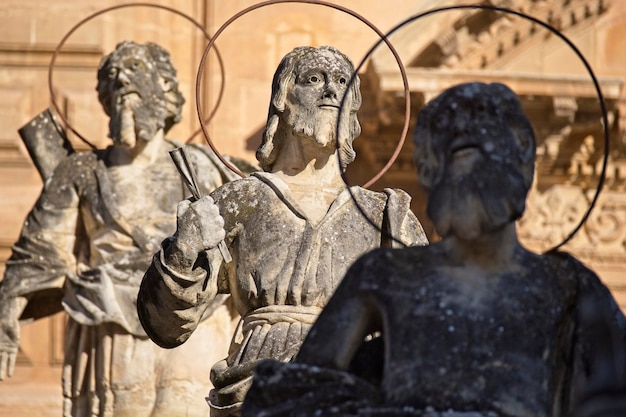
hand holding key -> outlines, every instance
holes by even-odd
[[[182,228],[183,239],[178,241],[179,246],[188,242],[193,242],[192,248],[198,248],[202,246],[204,250],[211,249],[217,245],[224,260],[227,263],[231,262],[232,258],[223,240],[225,235],[223,228],[223,219],[219,214],[219,210],[211,198],[203,197],[199,188],[194,169],[189,162],[184,147],[180,147],[170,151],[170,155],[183,179],[191,192],[196,201],[192,202],[186,200],[178,204],[176,238],[180,240],[181,236],[180,228]],[[205,215],[207,223],[204,227],[197,219]],[[207,245],[219,234],[221,237],[216,244]],[[221,232],[218,233],[215,227],[221,220]],[[189,233],[200,233],[195,239]],[[203,200],[202,204],[194,205]],[[180,220],[184,217],[184,222]],[[217,235],[212,235],[212,233],[217,233]],[[191,207],[192,211],[188,213]]]

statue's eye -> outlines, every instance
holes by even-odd
[[[450,119],[447,114],[444,113],[435,119],[435,121],[434,126],[437,131],[444,131],[450,128],[451,124]]]
[[[108,76],[110,79],[114,79],[116,78],[118,73],[118,69],[113,67],[109,69]]]
[[[131,59],[125,62],[125,67],[129,70],[133,71],[134,72],[140,71],[145,69],[145,65],[141,60],[135,59]]]
[[[314,75],[313,75],[309,77],[309,82],[312,83],[316,83],[320,81],[320,78],[318,76]]]
[[[347,83],[347,79],[344,77],[340,77],[338,81],[339,81],[340,84],[345,85]]]

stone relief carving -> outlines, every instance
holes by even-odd
[[[442,240],[428,246],[395,249],[381,248],[362,256],[349,270],[317,320],[291,364],[263,360],[257,367],[251,388],[243,404],[243,416],[382,416],[425,417],[620,416],[626,414],[626,319],[599,278],[574,257],[560,251],[539,255],[524,248],[519,242],[514,221],[522,215],[533,177],[535,150],[534,133],[515,94],[503,84],[466,83],[448,89],[420,111],[414,138],[419,180],[428,193],[428,211]]]
[[[519,236],[529,248],[540,252],[548,250],[563,241],[574,229],[582,219],[592,200],[595,190],[584,190],[577,186],[569,185],[555,185],[543,192],[534,189],[530,192],[525,213],[518,223]],[[604,262],[621,263],[626,261],[626,254],[624,250],[626,243],[626,200],[621,192],[609,189],[601,194],[592,212],[581,229],[567,245],[567,250],[575,251],[584,262]]]
[[[597,209],[591,213],[588,221],[585,225],[585,230],[589,237],[590,243],[596,247],[602,245],[607,253],[619,253],[623,254],[626,243],[626,199],[622,193],[607,192],[601,196],[597,204]]]
[[[383,245],[398,245],[379,232],[381,227],[405,244],[422,245],[427,243],[424,232],[409,207],[409,196],[402,191],[389,189],[382,193],[356,187],[346,188],[339,173],[356,157],[351,144],[361,132],[356,113],[361,103],[358,79],[347,89],[354,67],[346,56],[332,47],[300,47],[283,57],[274,76],[268,121],[257,156],[264,172],[225,184],[206,197],[191,203],[184,201],[178,205],[178,229],[163,245],[146,274],[139,293],[138,305],[141,321],[150,337],[162,347],[182,345],[194,330],[207,305],[217,294],[230,293],[242,318],[233,339],[228,357],[213,366],[212,381],[215,387],[209,398],[213,416],[236,416],[250,384],[253,367],[262,359],[271,358],[287,361],[297,352],[303,339],[350,264],[365,252]],[[215,247],[224,238],[233,258],[232,263],[225,263]],[[338,108],[345,94],[345,110],[338,121]],[[360,210],[372,219],[372,226]]]
[[[454,24],[455,30],[451,33],[449,27],[444,28],[431,44],[427,45],[411,66],[473,69],[496,68],[500,60],[506,58],[507,54],[521,44],[538,39],[541,34],[545,34],[544,30],[539,30],[537,25],[529,21],[519,20],[512,16],[488,10],[479,10],[466,14]],[[610,6],[612,0],[573,0],[564,2],[559,0],[492,0],[485,3],[530,14],[539,18],[561,31],[592,21],[605,13]]]
[[[102,60],[98,70],[97,94],[104,110],[110,118],[110,136],[114,143],[106,149],[73,153],[46,162],[46,179],[43,191],[25,222],[19,239],[13,248],[0,289],[0,380],[13,373],[20,340],[18,319],[34,319],[64,310],[68,313],[63,371],[63,416],[166,416],[175,415],[208,416],[202,396],[206,395],[209,369],[201,364],[188,365],[189,357],[196,355],[198,345],[207,354],[202,338],[213,339],[218,355],[225,353],[231,318],[224,308],[219,320],[204,320],[195,342],[179,350],[167,351],[156,346],[148,338],[137,318],[136,297],[141,279],[161,241],[175,230],[175,204],[188,195],[167,151],[181,145],[164,138],[170,128],[179,121],[184,99],[179,91],[175,68],[167,51],[153,43],[140,44],[124,41]],[[201,187],[208,193],[228,179],[228,173],[206,147],[191,146],[188,153],[200,176]]]
[[[579,187],[562,185],[564,186],[553,186],[545,192],[541,193],[535,189],[530,192],[527,202],[528,209],[518,223],[520,237],[536,251],[544,251],[561,243],[582,219],[590,203],[583,192]]]

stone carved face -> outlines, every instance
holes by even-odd
[[[328,50],[322,50],[304,56],[296,64],[294,73],[295,77],[295,82],[288,90],[284,115],[286,121],[296,136],[310,139],[320,146],[336,146],[337,123],[341,102],[346,92],[348,83],[352,72],[347,62],[340,60]],[[341,124],[340,139],[345,142],[348,136],[346,121],[349,116],[349,111],[343,111],[342,115],[344,120]],[[349,100],[344,106],[350,107]]]
[[[169,54],[157,45],[153,44],[140,45],[132,42],[123,42],[117,46],[115,51],[103,59],[98,72],[98,91],[100,100],[106,113],[110,116],[110,137],[118,144],[134,147],[139,139],[146,141],[151,140],[159,129],[167,130],[180,119],[180,109],[185,101],[177,90],[178,83],[175,76],[175,70],[169,59]]]
[[[274,76],[272,87],[272,96],[266,129],[263,136],[263,142],[257,151],[257,158],[265,170],[270,170],[280,149],[284,134],[280,128],[288,128],[295,136],[314,141],[318,146],[339,146],[342,168],[354,160],[355,154],[351,143],[360,133],[360,127],[356,114],[361,104],[360,83],[357,75],[348,90],[348,85],[354,69],[350,59],[333,47],[323,46],[319,48],[309,47],[301,47],[295,49],[283,58]],[[338,142],[336,139],[338,110],[344,95],[346,95],[340,125]]]
[[[535,142],[532,129],[523,112],[517,96],[507,87],[501,84],[467,83],[448,89],[422,109],[419,116],[414,138],[416,146],[415,156],[420,182],[429,193],[428,213],[441,237],[452,235],[470,240],[500,228],[521,216],[524,210],[526,196],[532,182],[535,150]]]

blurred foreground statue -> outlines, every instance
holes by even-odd
[[[425,234],[409,207],[409,195],[396,189],[376,193],[356,186],[348,190],[340,174],[355,157],[352,143],[361,131],[356,114],[361,102],[358,79],[347,89],[354,69],[349,59],[333,47],[302,47],[294,50],[283,58],[274,76],[268,122],[257,157],[265,172],[227,183],[208,196],[193,202],[184,201],[179,204],[177,230],[155,258],[142,283],[138,301],[140,318],[150,337],[161,346],[172,347],[182,344],[195,329],[206,308],[216,295],[230,293],[242,318],[231,345],[228,357],[213,366],[212,379],[215,388],[209,398],[213,416],[236,416],[240,414],[240,405],[250,385],[252,371],[259,360],[270,358],[289,361],[298,350],[310,328],[352,262],[368,250],[392,244],[380,230],[383,226],[407,245],[426,244]],[[233,262],[224,262],[217,246],[223,239],[232,255]],[[345,110],[338,122],[339,106],[346,94]],[[361,210],[371,219],[372,224],[362,215]]]
[[[415,133],[416,155],[420,181],[429,194],[428,211],[442,240],[429,246],[398,249],[379,249],[365,255],[353,265],[312,328],[293,364],[265,361],[256,368],[253,385],[243,405],[243,416],[275,416],[532,417],[614,417],[626,415],[626,320],[608,290],[591,271],[567,253],[557,252],[540,255],[525,250],[518,241],[514,222],[524,212],[526,195],[532,182],[535,151],[534,134],[515,94],[502,84],[469,83],[456,86],[442,93],[421,111]]]
[[[147,337],[137,317],[136,298],[141,279],[161,241],[175,231],[175,204],[189,194],[167,152],[181,145],[165,139],[164,135],[179,121],[184,100],[178,89],[178,80],[169,53],[156,44],[123,42],[99,64],[97,88],[99,99],[110,120],[110,135],[114,144],[103,150],[65,154],[39,150],[51,144],[32,143],[39,129],[52,135],[49,125],[53,119],[40,116],[22,130],[45,182],[42,193],[25,222],[18,242],[14,245],[0,289],[0,380],[12,374],[19,345],[19,319],[39,318],[64,310],[68,313],[63,376],[64,416],[113,416],[117,417],[208,416],[203,398],[208,392],[210,367],[197,360],[198,356],[219,358],[225,354],[232,331],[230,315],[225,306],[203,322],[196,338],[184,348],[170,351],[159,348]],[[190,146],[189,153],[203,189],[208,192],[225,182],[227,174],[206,147]],[[213,341],[214,351],[206,350],[206,339]],[[39,140],[52,139],[40,134]],[[51,154],[61,155],[57,162]]]

